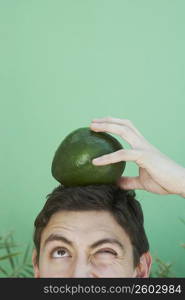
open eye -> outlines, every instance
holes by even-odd
[[[54,249],[51,254],[51,257],[54,258],[58,258],[69,257],[70,255],[68,251],[66,249],[62,248],[56,248],[58,249]]]

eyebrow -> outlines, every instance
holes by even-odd
[[[65,237],[61,235],[56,234],[52,234],[50,235],[49,236],[45,241],[44,244],[43,248],[44,247],[49,243],[55,241],[61,241],[71,246],[74,244]]]
[[[125,248],[123,244],[118,240],[114,238],[104,238],[106,239],[102,239],[94,243],[89,247],[92,249],[93,249],[101,245],[106,243],[115,244],[119,246],[122,250],[125,250]]]
[[[99,240],[94,243],[89,247],[92,249],[93,249],[103,244],[107,243],[114,244],[118,245],[121,249],[121,250],[125,250],[125,248],[123,244],[118,240],[114,238],[105,238],[100,240]],[[65,237],[62,235],[56,234],[52,234],[45,240],[43,248],[44,247],[49,243],[55,241],[61,241],[69,245],[69,246],[73,246],[73,242],[69,240]]]

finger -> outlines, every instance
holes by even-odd
[[[144,189],[144,188],[140,182],[139,177],[121,177],[117,182],[117,184],[120,188],[125,189],[131,190],[134,189]]]
[[[92,160],[92,162],[93,164],[98,166],[110,164],[122,161],[137,161],[140,155],[140,151],[139,150],[129,149],[130,150],[124,149],[122,149],[115,152],[101,156]]]
[[[142,135],[141,134],[137,128],[135,127],[131,121],[127,119],[123,119],[110,117],[104,117],[106,118],[94,119],[93,118],[92,123],[108,123],[120,125],[124,125],[129,127],[133,129],[138,135]]]
[[[107,122],[121,124],[126,124],[124,123],[128,120],[127,119],[123,119],[110,117],[107,117],[103,118],[93,119],[92,122],[97,122],[101,123],[104,122],[102,123]]]
[[[91,130],[92,130],[96,132],[108,132],[110,133],[119,135],[121,137],[133,147],[141,147],[141,143],[143,142],[143,138],[141,142],[141,138],[130,128],[123,125],[121,125],[110,123],[96,123],[92,122],[90,126]]]
[[[120,126],[120,124],[110,123],[106,122],[102,122],[98,123],[94,122],[90,124],[90,128],[94,129],[96,131],[107,131],[111,133],[121,135],[124,130],[125,132],[125,126]]]

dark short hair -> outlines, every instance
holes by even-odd
[[[141,255],[149,250],[149,244],[144,228],[144,219],[142,209],[140,203],[135,198],[136,196],[135,191],[121,189],[115,185],[110,184],[108,185],[94,185],[70,187],[65,187],[60,185],[54,189],[51,193],[47,195],[47,201],[35,220],[34,225],[35,226],[33,238],[37,254],[36,262],[38,263],[39,259],[41,236],[44,228],[45,228],[53,214],[60,211],[89,211],[91,210],[106,211],[110,212],[117,222],[125,231],[129,236],[133,249],[134,267],[138,266],[139,260]]]

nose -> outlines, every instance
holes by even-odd
[[[71,277],[74,278],[91,278],[96,277],[94,273],[93,272],[92,267],[88,261],[87,262],[85,258],[78,258],[74,265],[72,275]]]

